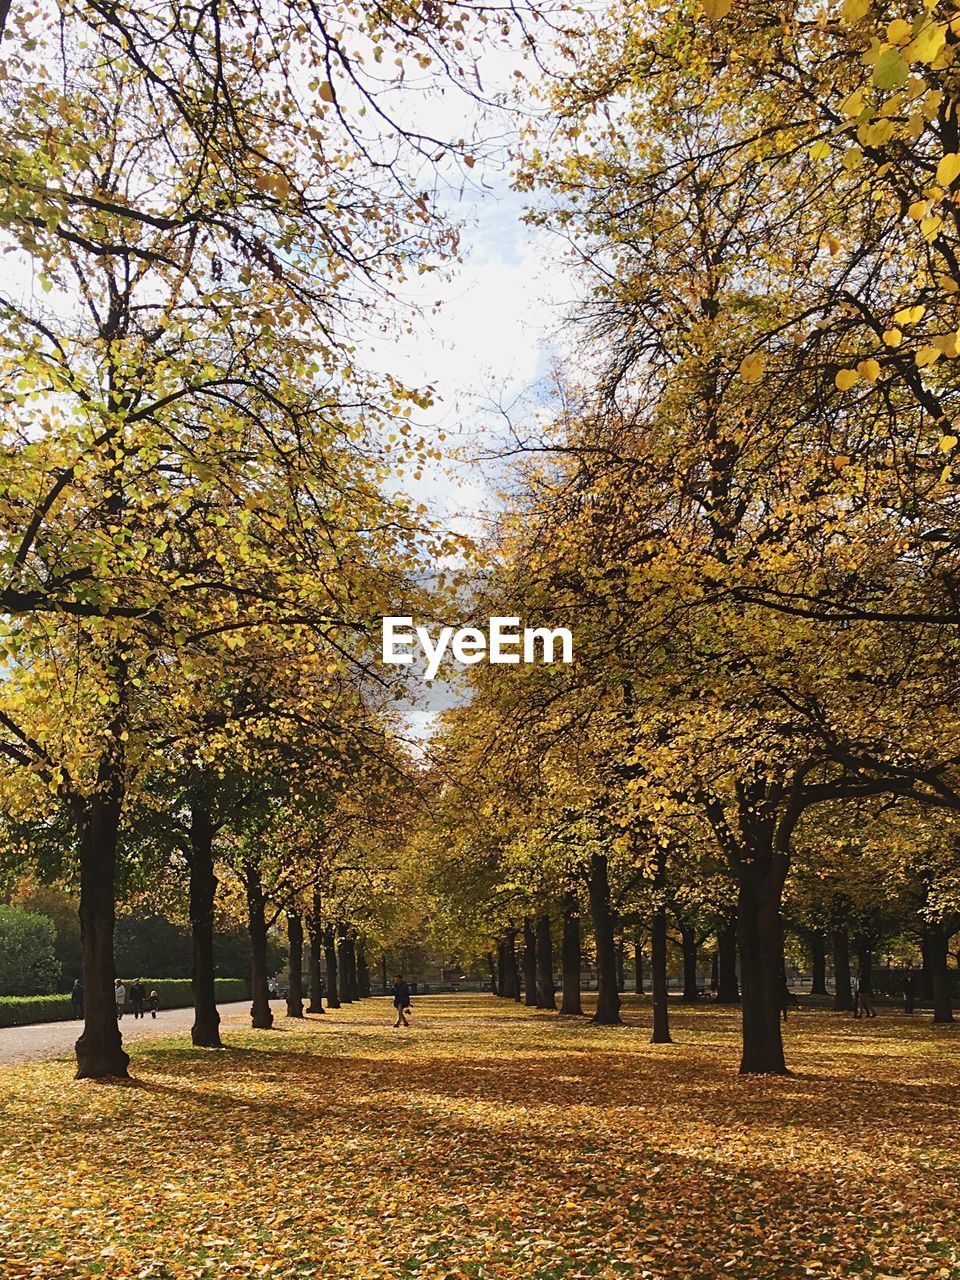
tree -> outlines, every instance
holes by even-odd
[[[46,994],[55,990],[60,974],[60,967],[55,954],[56,930],[52,919],[13,907],[0,906],[0,991],[5,995],[23,995]]]

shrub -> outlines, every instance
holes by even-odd
[[[150,978],[145,976],[142,980],[148,995],[153,990],[157,991],[160,1009],[185,1008],[193,1004],[192,984],[189,979]],[[216,979],[215,991],[218,1004],[246,1000],[249,994],[249,985],[245,979]],[[127,1008],[130,1006],[129,990],[138,975],[123,978],[127,993]]]
[[[0,906],[0,991],[3,995],[26,996],[51,993],[56,989],[60,966],[56,958],[56,928],[49,918],[16,908]]]
[[[66,1020],[72,1018],[72,1008],[70,998],[62,995],[42,995],[38,996],[8,996],[0,997],[0,1027],[10,1027]]]

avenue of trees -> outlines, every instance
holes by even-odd
[[[369,994],[371,957],[425,931],[444,954],[487,962],[502,995],[578,1014],[585,933],[598,970],[597,1022],[617,1023],[625,945],[651,968],[654,1040],[668,1042],[667,947],[680,946],[690,1000],[704,949],[715,957],[717,997],[742,1004],[744,1073],[786,1071],[781,1029],[785,948],[804,947],[820,994],[831,955],[839,1010],[887,943],[904,962],[922,955],[938,1023],[951,1022],[960,899],[960,533],[957,515],[960,161],[959,11],[938,0],[905,13],[864,0],[770,8],[747,0],[541,11],[478,5],[141,6],[72,2],[0,11],[3,284],[0,288],[0,801],[7,885],[26,875],[78,892],[86,1008],[76,1055],[81,1078],[127,1074],[113,1002],[117,902],[189,921],[198,1047],[219,1046],[214,934],[241,920],[249,933],[253,1026],[269,1029],[270,938],[282,929],[291,953],[290,1016],[319,1011],[321,957],[333,1002]],[[509,423],[514,467],[502,516],[483,546],[467,547],[436,527],[402,486],[436,451],[414,426],[433,392],[363,366],[365,338],[387,327],[402,284],[454,261],[460,237],[435,198],[440,172],[468,180],[483,140],[433,136],[404,114],[404,85],[415,70],[418,95],[456,96],[519,121],[513,180],[572,273],[577,299],[545,427]],[[377,664],[379,617],[450,609],[425,588],[427,566],[460,558],[486,584],[474,608],[574,631],[572,666],[471,667],[466,695],[420,755],[403,745],[395,676]],[[499,42],[528,51],[515,98],[488,104],[476,59]]]

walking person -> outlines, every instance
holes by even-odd
[[[857,1016],[863,1016],[867,1018],[876,1017],[876,1011],[872,1003],[865,975],[861,970],[857,977]]]
[[[156,990],[151,990],[148,1002],[148,1007],[151,1013],[151,1018],[156,1019],[159,1006],[159,998]]]
[[[914,1012],[914,981],[912,971],[906,970],[904,977],[904,1013],[911,1016]]]
[[[395,1029],[401,1026],[408,1027],[409,1025],[406,1014],[410,1012],[410,991],[408,985],[399,973],[395,978],[392,990],[393,1004],[397,1013],[397,1018],[393,1025]]]
[[[84,990],[81,978],[79,976],[75,981],[71,993],[71,998],[72,1010],[74,1018],[79,1020],[83,1020],[84,1014]]]
[[[125,1010],[126,990],[120,978],[115,979],[115,999],[116,1011],[118,1020],[122,1019]]]
[[[144,1017],[144,1007],[146,999],[146,990],[142,978],[138,978],[131,987],[130,991],[132,1008],[135,1019],[139,1019]]]

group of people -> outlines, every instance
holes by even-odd
[[[132,1011],[135,1018],[142,1018],[146,1016],[146,1011],[150,1012],[152,1018],[156,1018],[159,1007],[159,998],[156,990],[151,990],[148,995],[142,979],[138,978],[130,987],[130,999]],[[126,989],[121,979],[117,978],[115,982],[115,998],[117,1017],[119,1021],[124,1015],[126,1003]]]

